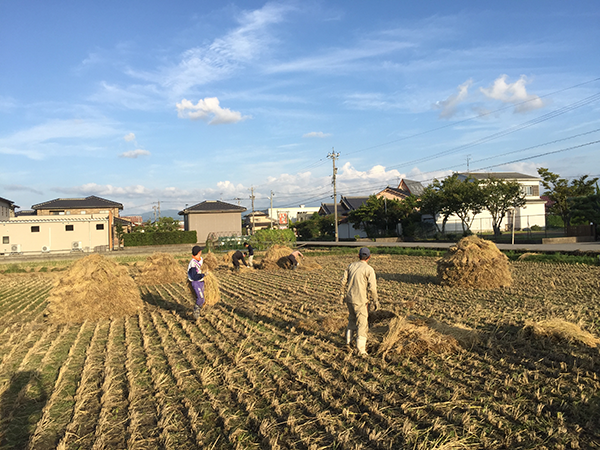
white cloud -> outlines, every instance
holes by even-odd
[[[128,142],[134,141],[135,139],[136,138],[134,133],[130,133],[124,136],[124,140]]]
[[[436,102],[433,106],[437,109],[441,109],[440,118],[451,118],[456,114],[458,105],[466,100],[468,95],[468,90],[474,82],[470,79],[458,87],[458,92],[450,96],[445,100]]]
[[[504,103],[514,104],[516,113],[526,112],[543,107],[545,103],[536,95],[528,94],[525,87],[527,83],[527,76],[521,75],[520,79],[512,83],[507,83],[507,75],[502,75],[496,79],[490,88],[480,88],[480,91],[489,98],[502,101]]]
[[[200,99],[196,105],[184,98],[181,102],[176,104],[179,118],[188,118],[192,120],[201,120],[208,121],[208,125],[235,123],[252,117],[250,116],[244,116],[239,112],[231,110],[227,108],[221,108],[217,97]]]
[[[302,136],[304,138],[323,138],[331,136],[331,134],[329,133],[324,133],[320,131],[318,132],[311,132],[307,133]]]
[[[129,158],[134,159],[139,157],[140,156],[144,156],[152,154],[149,151],[141,149],[137,149],[135,150],[127,151],[118,156],[125,158]]]

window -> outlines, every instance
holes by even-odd
[[[40,227],[38,226],[31,226],[31,230],[32,234],[34,232],[40,232]]]
[[[104,230],[104,224],[96,224],[96,230]]]
[[[86,212],[87,211],[84,210],[80,211],[80,214],[86,214]]]
[[[3,244],[7,244],[11,243],[9,241],[9,236],[3,236],[2,241]]]
[[[65,227],[65,231],[74,231],[74,225],[66,225]]]

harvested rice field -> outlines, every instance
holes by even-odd
[[[549,449],[600,449],[600,267],[522,262],[509,263],[513,279],[510,287],[480,290],[438,285],[436,258],[376,255],[370,259],[378,278],[381,309],[372,315],[367,358],[358,358],[343,340],[346,311],[339,298],[339,283],[344,269],[355,257],[320,255],[304,259],[318,264],[319,270],[247,270],[236,273],[224,265],[213,270],[220,287],[220,302],[206,308],[198,321],[192,318],[193,301],[186,283],[137,284],[143,304],[138,313],[105,319],[89,319],[79,323],[54,322],[47,312],[54,285],[67,271],[0,273],[0,449],[286,449]],[[132,264],[122,264],[135,277],[141,269]]]

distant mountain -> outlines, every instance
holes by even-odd
[[[160,217],[170,217],[178,221],[183,220],[183,216],[179,216],[178,214],[179,210],[161,210],[160,213]],[[142,218],[144,222],[148,220],[154,221],[155,219],[155,213],[156,212],[152,211],[150,212],[146,212],[141,214]],[[137,215],[141,215],[139,214],[134,214]]]

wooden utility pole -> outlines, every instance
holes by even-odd
[[[270,196],[270,209],[269,214],[270,224],[270,228],[274,227],[273,226],[273,222],[272,218],[273,214],[273,199],[274,193],[271,189]]]
[[[252,208],[251,221],[251,234],[254,235],[255,229],[255,225],[254,206],[254,200],[255,198],[254,193],[254,189],[252,185],[251,190],[251,196],[250,194]]]
[[[340,153],[335,153],[332,147],[332,151],[327,157],[332,159],[333,165],[333,170],[332,183],[333,187],[334,209],[335,235],[335,242],[339,241],[338,225],[337,202],[336,177],[337,171],[335,163],[337,158],[339,158]]]

